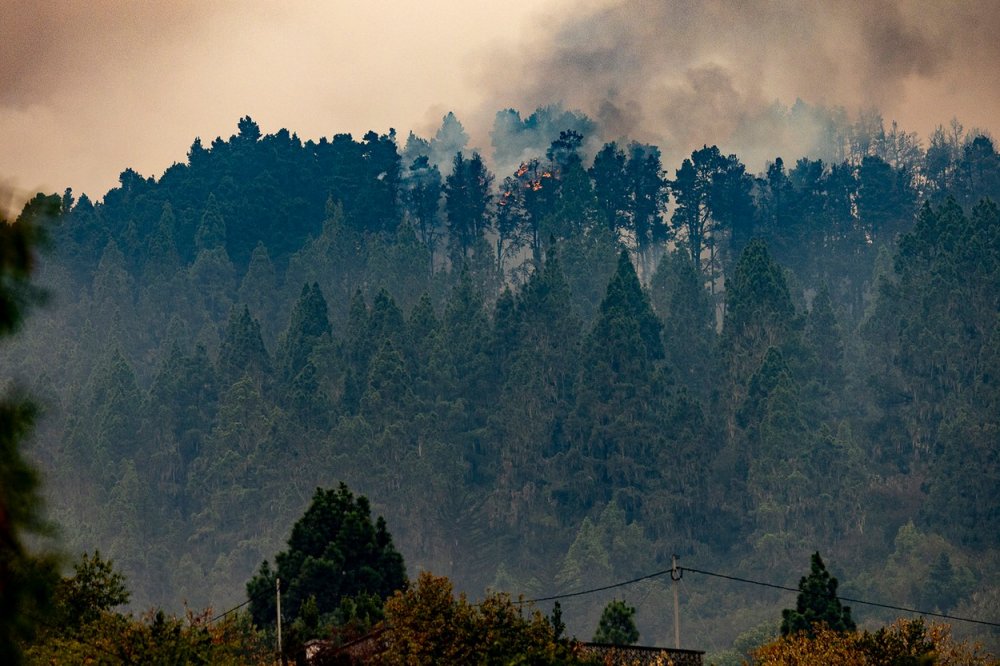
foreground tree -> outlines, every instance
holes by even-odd
[[[196,614],[190,612],[183,618],[170,615],[158,610],[152,610],[139,617],[104,611],[99,614],[79,632],[49,634],[44,641],[39,641],[28,649],[26,663],[30,665],[67,664],[212,664],[216,666],[244,666],[273,664],[272,654],[261,633],[253,627],[247,614],[234,614],[213,622],[210,611]]]
[[[409,666],[428,665],[501,664],[586,664],[574,651],[572,644],[558,640],[552,624],[537,610],[528,614],[506,594],[492,592],[480,604],[471,604],[463,594],[456,599],[449,579],[422,572],[415,587],[397,593],[386,602],[383,647],[378,663]]]
[[[114,569],[112,561],[102,558],[98,550],[92,556],[84,553],[81,558],[74,566],[74,572],[72,576],[62,579],[56,587],[54,598],[56,610],[54,617],[61,631],[69,631],[77,629],[98,619],[101,614],[128,603],[130,596],[124,576]]]
[[[403,558],[396,550],[382,516],[372,523],[369,501],[363,496],[355,497],[343,482],[337,489],[317,489],[310,506],[293,528],[288,542],[288,549],[275,556],[276,568],[272,569],[268,561],[263,562],[257,575],[247,583],[247,592],[254,621],[260,626],[273,624],[276,616],[275,579],[281,578],[283,617],[295,618],[308,600],[313,597],[319,614],[334,613],[346,599],[369,607],[373,599],[381,600],[407,585]]]
[[[48,528],[41,515],[37,476],[34,470],[22,456],[20,447],[32,428],[36,408],[26,400],[17,397],[0,399],[0,663],[16,665],[22,661],[20,642],[32,636],[35,625],[48,607],[55,567],[53,558],[32,556],[26,545],[26,536],[48,534]],[[27,309],[40,298],[40,292],[30,283],[35,264],[35,249],[41,239],[39,224],[60,214],[60,197],[39,195],[28,203],[19,219],[12,225],[0,216],[0,337],[17,331]]]
[[[598,628],[592,640],[597,643],[616,645],[633,645],[638,641],[639,633],[634,621],[635,608],[627,605],[624,601],[612,600],[605,607],[600,618]]]
[[[95,553],[91,556],[85,553],[73,567],[73,574],[56,583],[52,612],[46,616],[37,639],[27,645],[25,663],[30,665],[63,664],[206,664],[230,665],[270,663],[270,651],[263,641],[262,633],[254,629],[247,614],[230,614],[213,621],[211,610],[176,617],[154,609],[138,617],[113,610],[129,601],[130,595],[124,575],[115,569],[112,562]]]
[[[811,571],[809,575],[800,579],[798,596],[795,609],[786,609],[782,611],[781,635],[786,636],[804,632],[810,636],[814,636],[821,626],[840,632],[853,631],[856,626],[851,616],[850,607],[842,606],[837,596],[838,581],[828,573],[819,553],[815,552],[811,558]]]
[[[791,636],[782,636],[752,652],[753,662],[756,666],[807,666],[812,664],[827,666],[927,665],[944,666],[983,666],[997,664],[995,658],[977,646],[953,640],[949,625],[939,624],[925,625],[922,618],[911,620],[901,619],[874,632],[842,632],[823,627],[811,635],[802,633]]]

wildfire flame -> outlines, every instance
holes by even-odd
[[[537,159],[530,162],[522,162],[515,173],[515,178],[523,180],[525,189],[530,189],[533,193],[543,189],[543,179],[558,179],[558,173],[551,171],[538,171],[539,165]],[[508,197],[510,193],[504,193],[504,198]]]

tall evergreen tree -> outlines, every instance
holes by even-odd
[[[226,247],[226,224],[214,194],[210,194],[195,234],[195,247],[198,252],[206,250],[213,250]]]
[[[842,605],[837,597],[838,580],[828,573],[819,553],[815,552],[811,557],[811,566],[810,575],[800,578],[798,595],[795,609],[786,609],[782,611],[781,635],[790,635],[805,632],[812,637],[822,624],[830,629],[840,632],[853,631],[856,627],[851,615],[850,608]]]
[[[490,224],[492,201],[493,196],[491,190],[493,179],[479,154],[475,153],[467,160],[460,152],[455,155],[451,172],[445,180],[445,208],[447,215],[449,234],[452,245],[455,266],[461,265],[461,260],[471,252]]]
[[[328,315],[327,304],[318,284],[314,283],[303,285],[300,296],[293,309],[287,328],[279,343],[279,362],[284,381],[291,381],[304,369],[317,343],[329,337],[331,331]]]
[[[624,601],[612,600],[603,610],[597,630],[592,640],[596,643],[624,646],[635,644],[638,640],[639,634],[634,622],[635,608],[627,605]]]
[[[0,402],[0,660],[16,666],[22,662],[22,642],[33,635],[35,626],[48,611],[49,597],[54,579],[54,562],[47,556],[31,555],[28,544],[29,538],[47,533],[48,528],[42,515],[38,475],[24,457],[20,447],[31,430],[36,410],[27,400],[5,397]],[[36,246],[41,238],[40,223],[60,213],[57,198],[47,205],[41,220],[23,216],[13,224],[0,217],[0,337],[18,330],[27,311],[40,295],[30,281],[36,264]]]
[[[627,252],[623,250],[619,257],[618,268],[611,280],[597,320],[584,341],[581,356],[581,371],[576,390],[576,407],[569,425],[568,439],[580,447],[577,452],[567,451],[562,457],[584,454],[584,462],[599,483],[585,490],[574,485],[557,491],[566,501],[581,502],[585,508],[596,501],[607,502],[613,489],[620,488],[630,493],[631,498],[625,500],[626,511],[634,511],[637,499],[651,476],[646,461],[655,460],[665,445],[666,434],[655,427],[653,420],[646,418],[647,410],[656,413],[663,408],[666,392],[657,362],[663,358],[660,324],[639,281]]]
[[[268,345],[273,345],[278,335],[275,323],[278,319],[278,285],[276,272],[267,249],[262,243],[258,243],[252,252],[246,272],[243,276],[236,293],[236,301],[246,305],[251,313],[258,318],[262,326],[261,332]]]
[[[681,384],[702,397],[707,397],[717,378],[716,316],[714,307],[702,276],[684,250],[679,249],[663,255],[649,287],[651,303],[664,324],[663,337],[667,363]]]
[[[317,489],[307,510],[293,527],[285,550],[275,556],[275,569],[265,560],[258,572],[247,584],[247,594],[251,602],[251,612],[256,623],[261,626],[273,623],[276,609],[274,596],[275,578],[281,578],[283,613],[296,618],[308,597],[314,597],[320,613],[329,613],[337,609],[345,598],[371,596],[383,601],[394,592],[405,588],[407,581],[402,557],[396,550],[383,518],[372,521],[370,505],[366,497],[354,495],[342,482],[337,489]]]
[[[645,269],[654,258],[651,253],[653,249],[662,247],[669,238],[669,230],[662,216],[666,205],[668,194],[667,182],[664,178],[659,147],[633,142],[629,147],[629,158],[625,166],[625,170],[629,185],[630,203],[630,234],[635,245],[636,253]]]
[[[259,383],[270,375],[271,367],[269,355],[264,345],[261,333],[261,326],[258,320],[251,317],[248,307],[244,305],[241,311],[235,308],[231,311],[223,340],[220,347],[218,363],[220,379],[229,384],[247,375]]]
[[[789,343],[798,325],[795,308],[781,267],[773,261],[763,241],[755,239],[747,245],[726,285],[726,306],[722,339],[729,376],[729,384],[738,404],[750,375],[759,367],[769,347],[781,348]]]
[[[594,189],[601,215],[607,229],[616,235],[627,228],[630,199],[626,169],[627,158],[624,151],[619,148],[615,142],[606,144],[595,157],[589,173],[594,183]]]
[[[415,221],[414,226],[420,239],[429,249],[431,261],[428,269],[433,271],[433,261],[439,234],[439,208],[443,189],[441,173],[436,165],[430,164],[428,156],[422,155],[414,159],[408,168],[404,182],[404,202],[410,214]]]
[[[533,273],[516,300],[511,296],[498,302],[494,319],[495,343],[503,384],[496,404],[489,415],[496,480],[491,501],[492,513],[509,525],[518,525],[523,534],[535,528],[540,539],[545,532],[551,518],[548,507],[531,491],[541,465],[555,453],[557,433],[563,426],[573,402],[574,380],[579,371],[580,323],[573,311],[569,290],[554,248],[550,248],[547,260],[541,269]]]

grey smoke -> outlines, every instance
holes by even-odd
[[[701,143],[715,143],[751,162],[813,149],[823,135],[824,111],[843,107],[852,115],[872,105],[924,137],[955,116],[967,127],[994,128],[1000,115],[1000,87],[995,83],[1000,59],[1000,2],[975,0],[689,0],[555,0],[545,3],[456,3],[452,0],[426,0],[420,3],[276,3],[260,0],[197,2],[122,2],[118,0],[6,2],[0,15],[0,177],[21,196],[70,187],[99,198],[126,166],[155,176],[184,155],[194,136],[206,140],[231,134],[237,118],[250,113],[266,133],[286,126],[305,138],[397,128],[431,137],[449,109],[466,124],[470,145],[488,150],[495,113],[512,107],[528,117],[535,109],[561,103],[566,110],[580,110],[596,123],[601,140],[629,138],[662,146],[668,169]],[[553,136],[538,138],[541,155]]]
[[[832,3],[815,0],[776,0],[765,2],[630,0],[597,5],[539,33],[484,74],[488,104],[528,108],[560,102],[597,120],[605,140],[627,137],[659,144],[674,159],[707,142],[738,153],[751,164],[782,154],[822,153],[830,121],[842,108],[852,115],[871,106],[926,136],[936,123],[946,123],[953,116],[981,121],[1000,115],[1000,95],[994,80],[1000,60],[1000,3],[959,0],[944,3],[931,0]]]

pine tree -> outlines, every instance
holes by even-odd
[[[51,529],[42,516],[38,474],[22,455],[21,446],[31,431],[36,411],[31,402],[19,397],[3,396],[0,400],[0,661],[16,666],[22,662],[22,641],[32,637],[36,625],[49,611],[51,589],[55,579],[55,560],[48,555],[31,553],[28,543],[31,539],[47,535]],[[45,204],[10,224],[0,215],[0,338],[19,330],[27,310],[40,299],[41,294],[31,282],[36,265],[36,246],[42,239],[43,226],[60,214],[59,198],[49,199],[40,197],[34,203]]]
[[[245,304],[262,325],[261,334],[268,345],[273,345],[278,335],[275,322],[280,319],[277,314],[280,308],[276,273],[267,249],[262,243],[258,243],[251,255],[249,264],[236,293],[237,301]]]
[[[555,491],[567,499],[587,506],[596,501],[606,502],[614,489],[626,489],[635,497],[640,495],[650,476],[649,461],[656,459],[665,448],[667,435],[649,415],[667,412],[666,402],[669,396],[659,362],[662,358],[661,326],[640,283],[627,253],[622,250],[616,272],[610,282],[596,322],[583,342],[580,365],[581,371],[576,384],[576,406],[568,422],[569,440],[578,443],[578,450],[564,455],[582,454],[589,473],[599,481],[584,487],[575,484]],[[626,510],[635,509],[634,502],[626,500]],[[571,480],[573,475],[563,475],[562,483]]]
[[[815,379],[830,390],[835,393],[843,387],[845,381],[844,360],[844,344],[829,290],[824,284],[815,297],[805,325],[805,343],[814,360],[815,365],[814,374]]]
[[[594,190],[601,216],[606,228],[616,236],[627,227],[629,202],[630,198],[628,176],[626,172],[626,155],[615,142],[605,144],[595,157],[589,173],[594,183]]]
[[[681,384],[700,396],[707,398],[717,377],[715,309],[703,279],[688,255],[681,249],[663,256],[650,284],[650,301],[664,324],[663,337],[667,363]]]
[[[169,201],[164,202],[159,222],[153,232],[149,237],[146,244],[146,256],[143,274],[144,282],[165,281],[173,278],[180,268],[180,258],[175,240],[175,233],[177,225],[173,209]]]
[[[226,224],[214,194],[210,194],[195,235],[195,248],[199,253],[206,250],[214,250],[226,247]]]
[[[407,582],[402,557],[396,550],[383,518],[372,521],[369,502],[365,496],[355,496],[342,482],[337,489],[316,489],[309,507],[293,527],[285,550],[276,555],[274,570],[265,560],[257,574],[246,584],[254,621],[260,626],[273,623],[275,611],[274,589],[276,577],[282,579],[282,613],[295,618],[308,598],[315,597],[320,614],[335,611],[342,599],[362,595],[374,595],[383,600],[397,590],[403,589]]]
[[[755,238],[746,246],[731,277],[726,282],[726,309],[721,342],[728,376],[726,385],[731,407],[735,409],[742,403],[750,377],[760,367],[769,348],[773,347],[784,352],[794,340],[800,325],[782,269],[771,257],[764,242]]]
[[[303,285],[299,298],[294,307],[286,330],[279,342],[278,362],[284,381],[290,382],[303,370],[317,344],[330,336],[331,332],[326,301],[317,283]]]
[[[607,604],[602,613],[597,630],[592,640],[596,643],[624,646],[634,644],[638,641],[639,633],[634,623],[635,608],[627,605],[624,601],[614,600]]]
[[[811,557],[811,570],[809,575],[800,579],[798,596],[795,609],[786,609],[782,611],[781,635],[786,636],[803,632],[813,637],[822,625],[839,633],[852,631],[857,627],[851,617],[850,608],[842,605],[837,597],[838,580],[828,573],[819,553],[815,552]]]
[[[462,259],[467,258],[489,225],[490,221],[492,201],[491,187],[493,178],[478,153],[473,153],[472,157],[466,160],[460,152],[455,155],[451,173],[445,179],[445,205],[453,262],[455,266],[461,265]]]
[[[230,313],[229,321],[220,348],[218,365],[220,378],[229,385],[247,374],[258,382],[262,382],[270,373],[271,368],[270,359],[261,335],[261,326],[258,320],[251,317],[249,309],[245,305],[241,311],[234,308]]]

